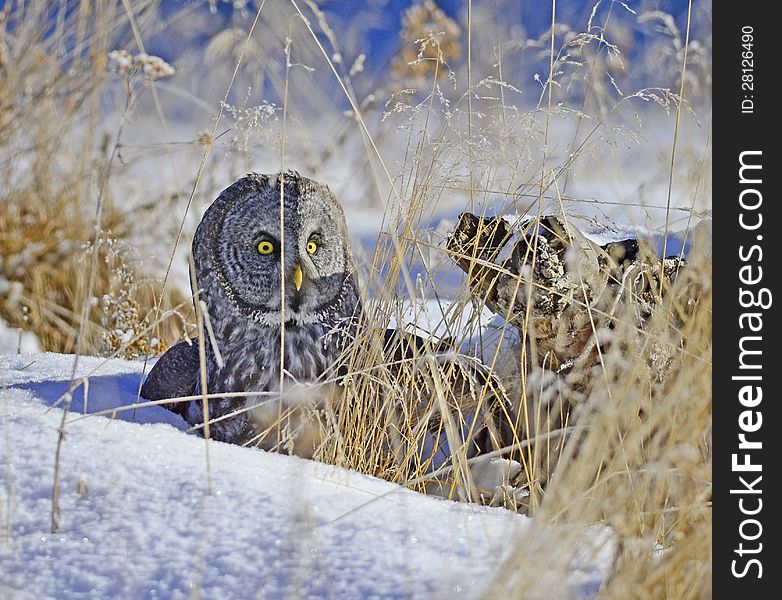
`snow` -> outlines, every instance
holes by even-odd
[[[33,333],[12,328],[0,317],[0,355],[5,354],[11,354],[19,352],[23,353],[40,352],[40,348],[37,338]]]
[[[405,302],[398,308],[396,316],[392,315],[387,326],[392,329],[402,328],[411,333],[438,340],[445,338],[461,340],[469,338],[472,331],[478,329],[483,330],[495,319],[495,315],[485,306],[476,309],[472,304],[468,304],[463,307],[458,315],[453,314],[453,305],[451,301],[445,300],[420,300],[415,303]]]
[[[0,438],[0,598],[184,598],[194,594],[207,598],[412,598],[479,597],[498,580],[505,559],[519,552],[538,552],[541,544],[561,544],[560,531],[533,526],[533,520],[506,510],[459,503],[423,496],[387,482],[329,465],[216,442],[208,444],[213,494],[208,494],[205,441],[183,431],[185,423],[158,406],[117,411],[114,420],[93,414],[134,404],[144,365],[139,362],[80,357],[73,380],[90,382],[74,391],[61,458],[61,532],[50,534],[51,502],[55,452],[62,415],[61,400],[73,373],[74,356],[51,354],[0,355]],[[606,528],[581,531],[565,577],[552,564],[551,573],[533,573],[540,586],[537,597],[550,597],[555,584],[565,598],[592,597],[608,575],[612,546]]]

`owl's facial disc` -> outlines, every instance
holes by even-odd
[[[349,266],[346,245],[337,234],[345,224],[340,224],[329,206],[318,198],[299,198],[295,205],[285,207],[284,231],[280,231],[279,193],[270,196],[254,195],[237,202],[226,210],[214,249],[223,285],[228,295],[240,311],[251,318],[272,324],[281,322],[283,315],[286,322],[315,323],[328,307],[339,298]]]

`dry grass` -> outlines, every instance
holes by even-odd
[[[447,77],[448,71],[443,66],[460,58],[462,50],[460,45],[461,29],[455,21],[449,17],[432,0],[428,0],[420,4],[415,4],[406,11],[402,19],[402,31],[400,37],[400,49],[394,60],[394,69],[397,75],[405,80],[429,80],[433,77],[439,79]]]
[[[604,523],[611,526],[619,543],[615,556],[615,574],[603,595],[607,598],[710,598],[711,526],[711,257],[705,252],[693,255],[691,268],[673,289],[671,301],[652,317],[649,329],[637,341],[637,350],[628,354],[618,347],[605,353],[605,382],[594,389],[577,421],[583,428],[567,443],[535,518],[543,523],[572,524]],[[649,377],[649,351],[657,345],[675,348],[663,382]],[[693,281],[703,290],[695,306],[688,306],[683,320],[674,319],[677,292],[684,292]],[[566,564],[572,555],[561,546],[536,558],[551,564]],[[531,582],[517,582],[518,598]],[[519,572],[520,565],[508,565],[508,573]],[[633,335],[626,329],[619,337],[629,338]]]
[[[0,27],[0,45],[3,49],[0,67],[0,149],[2,153],[0,175],[5,183],[0,195],[0,316],[12,326],[34,332],[45,350],[67,353],[75,351],[81,331],[84,354],[117,354],[128,357],[159,353],[183,334],[183,318],[172,317],[172,308],[188,314],[186,297],[171,286],[164,292],[161,280],[156,280],[140,266],[126,242],[138,220],[119,209],[124,200],[111,179],[115,158],[108,133],[101,133],[99,91],[108,63],[105,49],[115,31],[99,17],[88,37],[87,14],[70,24],[85,36],[80,53],[87,59],[80,70],[67,67],[72,57],[56,60],[59,37],[45,37],[41,32],[49,17],[44,3],[33,4],[22,21],[14,20],[16,34],[8,45],[7,34]],[[4,10],[4,22],[11,17],[11,3]],[[86,320],[82,314],[85,303],[89,304]],[[159,311],[168,317],[155,319]]]
[[[6,281],[6,293],[0,296],[0,316],[12,326],[35,332],[42,347],[49,351],[71,353],[75,349],[81,323],[81,312],[85,302],[89,302],[90,308],[84,327],[84,354],[117,354],[128,358],[160,353],[183,334],[185,321],[168,318],[162,322],[155,322],[155,308],[161,296],[162,287],[159,281],[150,280],[141,268],[132,262],[129,251],[120,240],[124,230],[121,215],[110,215],[109,229],[100,233],[98,244],[98,267],[89,300],[88,289],[94,231],[89,215],[83,214],[80,198],[73,196],[73,187],[54,190],[45,184],[52,182],[50,172],[35,191],[9,190],[13,195],[2,198],[4,204],[0,216],[0,253],[3,258],[1,275]],[[168,289],[162,302],[164,311],[175,307],[186,315],[188,304],[184,296],[174,289]]]
[[[382,330],[392,316],[404,323],[400,305],[439,300],[437,282],[451,267],[442,232],[431,225],[442,212],[556,214],[567,220],[613,227],[612,205],[626,198],[581,199],[567,190],[585,170],[607,167],[622,147],[648,136],[637,104],[653,104],[680,117],[688,98],[709,98],[703,76],[708,54],[700,44],[689,55],[696,67],[680,68],[687,48],[682,31],[670,32],[672,52],[658,56],[672,75],[665,88],[650,80],[631,91],[633,70],[606,32],[626,34],[619,4],[590,16],[585,32],[559,23],[536,39],[513,36],[496,21],[492,34],[446,16],[430,1],[406,14],[398,55],[378,81],[363,85],[359,63],[344,63],[334,34],[313,3],[305,3],[311,20],[289,19],[289,2],[271,2],[256,24],[261,33],[248,36],[254,12],[243,29],[230,28],[230,60],[213,63],[208,79],[229,85],[203,99],[177,88],[177,105],[207,105],[214,115],[234,116],[234,129],[220,147],[225,121],[192,126],[185,171],[174,169],[174,189],[152,177],[143,184],[145,197],[173,199],[161,212],[125,199],[133,188],[133,161],[146,153],[173,166],[181,151],[173,144],[158,81],[139,72],[110,73],[109,52],[126,48],[140,51],[147,34],[176,24],[159,22],[157,2],[101,5],[59,15],[44,2],[8,3],[0,16],[0,241],[0,317],[13,326],[34,331],[45,350],[139,357],[157,353],[192,329],[195,317],[181,281],[172,281],[173,247],[188,245],[199,209],[230,181],[213,163],[224,159],[229,176],[261,161],[269,171],[287,168],[292,155],[325,171],[340,160],[354,161],[344,187],[368,205],[384,206],[382,232],[373,255],[359,261],[370,320],[379,327],[359,339],[347,361],[351,369],[337,403],[318,414],[323,442],[315,457],[429,492],[499,504],[530,514],[536,526],[504,569],[492,593],[523,598],[542,586],[555,598],[554,583],[535,580],[535,561],[566,569],[585,525],[608,524],[616,545],[613,575],[601,598],[704,598],[709,596],[711,531],[711,273],[710,240],[697,240],[687,268],[641,328],[632,311],[621,312],[600,336],[599,362],[589,365],[590,393],[573,398],[565,386],[545,388],[547,363],[527,337],[530,314],[520,319],[520,330],[486,328],[478,317],[482,302],[462,286],[448,298],[440,327],[449,345],[480,356],[493,372],[488,384],[472,376],[469,360],[437,360],[437,338],[390,363],[382,361]],[[665,226],[689,224],[708,196],[709,145],[693,156],[676,157],[676,141],[661,160],[669,194],[624,203],[642,212],[655,204],[666,210]],[[462,438],[488,431],[486,447],[522,465],[499,490],[477,490],[473,478],[474,444]],[[428,430],[447,440],[453,455],[439,477],[433,477],[435,451],[420,451]],[[135,121],[164,130],[164,142],[135,148],[122,137]],[[242,88],[263,56],[263,101],[242,100]],[[507,73],[518,58],[543,67],[535,85]],[[265,44],[264,27],[288,42],[276,49]],[[552,544],[549,524],[564,525],[562,539]],[[489,410],[491,418],[472,427],[471,414]],[[250,117],[263,107],[263,132]],[[171,262],[142,261],[152,255],[170,255]],[[525,84],[526,110],[516,103]],[[664,376],[651,367],[664,357]],[[285,135],[278,141],[268,132],[276,127]],[[508,338],[502,346],[483,339]],[[685,200],[673,207],[671,195]]]

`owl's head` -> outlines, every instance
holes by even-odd
[[[193,243],[193,253],[198,281],[208,303],[217,299],[208,297],[215,291],[224,295],[240,313],[262,324],[279,325],[284,317],[285,323],[314,323],[333,304],[340,301],[347,279],[352,279],[353,270],[346,224],[342,208],[328,188],[293,172],[273,175],[251,174],[242,178],[223,191],[207,210],[198,227]]]

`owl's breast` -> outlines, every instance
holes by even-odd
[[[290,377],[300,382],[314,381],[322,377],[325,372],[331,369],[340,356],[342,348],[329,334],[326,328],[321,324],[310,325],[286,328],[284,343],[285,347],[285,370],[289,373]]]
[[[222,366],[218,366],[217,361],[212,359],[209,371],[209,389],[214,392],[263,392],[279,389],[281,367],[285,369],[283,379],[299,382],[309,382],[322,379],[324,374],[332,369],[342,353],[345,343],[344,336],[336,334],[325,324],[316,323],[298,326],[294,325],[287,326],[283,336],[279,327],[249,327],[231,329],[229,338],[218,345],[222,358]],[[284,364],[280,364],[282,343],[285,349]]]

